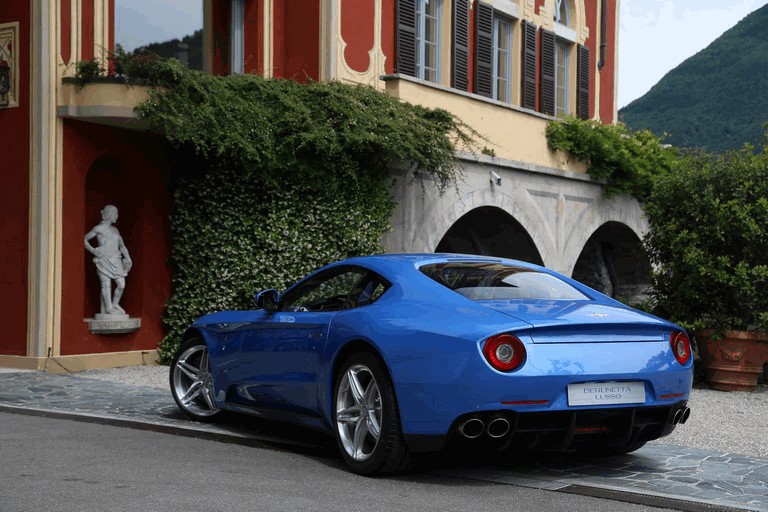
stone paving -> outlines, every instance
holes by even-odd
[[[768,459],[751,458],[739,455],[661,444],[650,444],[632,454],[598,459],[591,459],[554,455],[521,463],[451,466],[429,472],[460,478],[570,492],[585,488],[594,490],[619,491],[623,495],[667,498],[662,506],[684,510],[735,510],[768,511]],[[191,421],[181,414],[168,391],[159,389],[43,372],[0,372],[0,412],[29,412],[44,415],[123,425],[187,435],[234,439],[251,444],[266,443],[317,447],[310,436],[286,436],[284,428],[278,429],[280,434],[253,423],[207,424]],[[675,506],[674,500],[682,500],[687,507]]]

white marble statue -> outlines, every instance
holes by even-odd
[[[118,220],[118,209],[112,205],[107,205],[101,211],[101,221],[84,236],[85,249],[94,255],[93,259],[101,286],[101,316],[114,315],[124,316],[125,312],[119,304],[125,288],[125,279],[132,266],[132,261],[128,251],[118,230],[113,224]],[[96,247],[91,245],[90,240],[95,237],[98,243]],[[112,283],[114,279],[116,287],[112,295]]]

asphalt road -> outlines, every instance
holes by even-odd
[[[61,512],[162,511],[249,511],[452,511],[495,512],[504,511],[601,512],[605,511],[658,512],[662,509],[536,489],[418,473],[394,478],[365,478],[348,473],[336,457],[324,453],[253,447],[75,421],[0,413],[0,512],[38,512],[42,510]]]

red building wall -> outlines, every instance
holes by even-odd
[[[396,26],[395,21],[395,0],[382,0],[382,50],[386,58],[385,65],[385,70],[386,74],[393,74],[395,71],[396,60],[395,39]]]
[[[212,5],[212,34],[213,52],[212,73],[215,75],[228,75],[230,66],[230,22],[231,15],[228,1],[214,1]],[[246,55],[249,52],[246,46]]]
[[[602,0],[606,2],[606,56],[604,65],[599,75],[600,85],[599,112],[599,117],[604,124],[612,123],[615,121],[614,117],[616,77],[616,68],[617,44],[616,37],[618,13],[618,0]]]
[[[346,44],[344,55],[347,65],[354,70],[361,73],[366,72],[370,66],[370,60],[369,53],[374,44],[374,2],[360,2],[356,0],[343,0],[341,4],[341,35]]]
[[[320,72],[320,29],[319,25],[320,13],[319,0],[274,0],[274,76],[304,82],[308,79],[319,80]]]
[[[61,355],[155,349],[163,336],[162,319],[165,301],[171,294],[171,274],[167,261],[170,255],[169,198],[163,176],[167,176],[163,147],[160,139],[148,134],[74,121],[65,120],[63,138],[63,197]],[[100,210],[107,204],[114,204],[119,209],[119,218],[116,224],[133,259],[133,267],[127,278],[125,293],[121,305],[131,317],[141,317],[142,325],[138,331],[122,335],[91,335],[83,318],[92,318],[99,310],[99,285],[91,255],[84,250],[84,235],[100,221]]]
[[[60,0],[61,35],[60,54],[64,63],[68,63],[70,59],[72,50],[71,45],[71,0]]]
[[[262,76],[264,71],[263,60],[263,25],[264,21],[263,4],[263,0],[251,0],[246,2],[245,6],[244,33],[244,69],[246,73],[254,73]]]
[[[589,117],[593,119],[595,112],[595,108],[594,101],[596,84],[598,80],[596,64],[599,60],[600,56],[599,51],[600,24],[597,17],[599,13],[597,0],[585,0],[585,14],[587,27],[589,28],[589,35],[584,44],[589,48],[590,56],[590,69],[592,74],[590,77],[590,86]]]
[[[0,166],[0,310],[6,320],[3,326],[3,334],[0,338],[0,354],[26,356],[28,289],[29,196],[30,162],[29,158],[30,104],[30,7],[29,0],[16,0],[0,3],[0,23],[19,22],[18,43],[19,74],[18,107],[0,109],[0,152],[2,159]]]
[[[82,39],[81,48],[81,55],[83,60],[90,60],[95,57],[94,52],[94,0],[82,0],[81,8],[82,10],[82,20],[81,35]]]

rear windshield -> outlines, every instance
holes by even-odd
[[[572,286],[551,275],[531,269],[496,263],[449,262],[422,266],[420,270],[431,279],[472,300],[546,299],[565,300],[585,300],[589,298]]]

